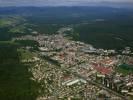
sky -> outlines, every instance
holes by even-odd
[[[1,7],[6,6],[82,6],[97,5],[105,5],[118,6],[122,6],[126,5],[130,4],[128,5],[133,5],[133,0],[0,0],[0,6],[3,6]]]

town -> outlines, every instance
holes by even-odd
[[[37,50],[33,50],[31,51],[37,54],[32,58],[28,59],[23,59],[23,63],[33,63],[33,67],[32,67],[28,70],[31,71],[33,75],[31,79],[36,81],[40,83],[42,88],[41,93],[43,90],[43,93],[39,98],[38,100],[43,100],[47,99],[54,100],[59,100],[65,98],[67,99],[65,100],[70,100],[73,98],[77,98],[80,100],[103,100],[103,98],[108,100],[131,100],[133,97],[133,53],[130,49],[130,47],[126,47],[125,50],[124,50],[119,53],[115,50],[107,50],[94,48],[91,44],[87,44],[83,42],[77,41],[72,40],[71,38],[60,32],[61,33],[54,35],[38,34],[38,32],[33,32],[33,35],[27,35],[19,37],[13,38],[12,41],[25,40],[32,40],[36,41],[39,45]],[[30,51],[30,50],[34,48],[30,46],[24,46],[20,48],[22,48]]]

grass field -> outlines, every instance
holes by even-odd
[[[121,65],[119,65],[116,70],[118,71],[116,72],[122,73],[124,75],[130,75],[128,74],[133,73],[133,65],[123,64]]]

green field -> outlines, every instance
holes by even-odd
[[[0,27],[3,27],[8,26],[12,24],[12,21],[10,20],[1,19],[0,22]]]
[[[133,65],[123,64],[121,65],[119,65],[116,70],[118,71],[116,72],[122,73],[124,75],[130,75],[128,74],[133,73]]]

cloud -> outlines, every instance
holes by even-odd
[[[0,6],[64,6],[62,5],[66,6],[79,5],[85,5],[85,6],[93,4],[97,4],[110,3],[116,3],[114,4],[118,3],[116,4],[123,3],[133,3],[133,0],[0,0]]]

